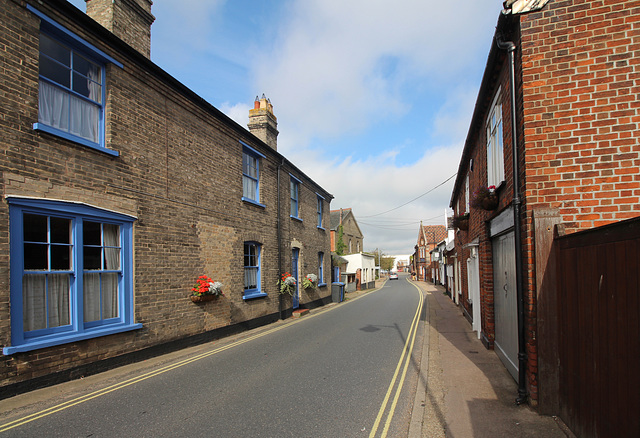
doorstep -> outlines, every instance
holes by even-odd
[[[299,318],[309,313],[309,309],[297,309],[293,311],[292,316],[294,318]]]

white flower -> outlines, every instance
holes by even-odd
[[[288,286],[295,286],[296,282],[295,278],[291,276],[288,276],[284,281],[284,283]]]
[[[221,282],[216,281],[216,282],[209,283],[209,292],[216,295],[220,295],[222,292],[222,286],[223,286]]]

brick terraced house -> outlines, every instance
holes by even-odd
[[[462,305],[486,347],[494,349],[519,385],[518,401],[538,405],[544,413],[572,415],[561,402],[578,394],[561,391],[558,385],[558,341],[556,305],[577,306],[581,303],[563,303],[562,292],[549,279],[547,262],[556,230],[571,234],[640,216],[640,40],[640,1],[543,0],[509,0],[500,15],[462,155],[450,204],[459,225],[468,214],[468,225],[456,227],[455,254],[461,263]],[[638,387],[633,387],[621,405],[636,398]],[[578,372],[563,366],[567,373]]]
[[[276,150],[277,124],[270,101],[258,98],[249,116],[250,133],[150,61],[151,0],[87,0],[87,15],[64,0],[0,0],[0,47],[2,55],[2,86],[0,90],[0,177],[3,195],[0,207],[0,301],[0,393],[2,397],[207,340],[287,317],[297,306],[314,307],[330,301],[330,212],[331,195]],[[192,303],[190,290],[201,274],[222,283],[224,296],[205,303]],[[314,272],[320,277],[317,289],[297,289],[293,297],[280,294],[277,282],[285,271],[299,278]]]

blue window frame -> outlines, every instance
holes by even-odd
[[[324,253],[319,251],[318,256],[318,285],[321,286],[327,285],[326,284],[324,280],[324,271],[323,267],[324,259]]]
[[[34,124],[34,129],[46,132],[115,156],[119,155],[117,151],[106,149],[104,139],[106,63],[112,63],[122,68],[122,64],[118,62],[29,5],[26,7],[41,19],[39,46],[39,99],[38,122]]]
[[[324,229],[322,225],[323,219],[323,204],[324,198],[320,195],[316,193],[317,197],[317,228]]]
[[[241,200],[264,207],[259,201],[260,199],[260,159],[266,157],[247,145],[241,142],[243,146],[243,196]]]
[[[267,296],[261,290],[261,245],[256,242],[244,242],[244,290],[243,299],[248,299]]]
[[[296,219],[301,220],[299,216],[299,201],[300,181],[292,175],[290,175],[290,197],[291,201],[290,206],[290,217]]]
[[[3,354],[11,354],[137,329],[143,325],[133,323],[133,288],[132,245],[133,217],[85,205],[38,199],[8,198],[10,218],[10,288],[12,345],[3,348]]]

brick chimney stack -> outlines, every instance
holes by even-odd
[[[151,12],[152,0],[85,0],[87,6],[86,10],[88,15],[107,29],[148,58],[150,58],[150,40],[151,26],[155,19]]]
[[[277,150],[277,138],[278,134],[277,125],[277,119],[273,113],[273,107],[269,99],[268,100],[263,93],[261,98],[256,97],[254,104],[254,108],[249,111],[249,122],[248,127],[251,133],[253,134],[275,150]]]

